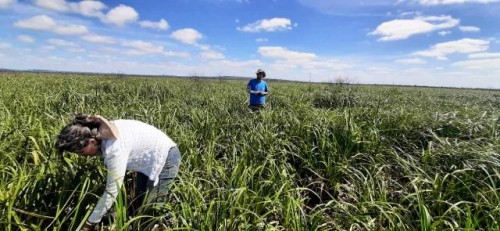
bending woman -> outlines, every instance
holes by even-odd
[[[101,220],[111,206],[118,193],[123,182],[126,170],[137,171],[136,192],[137,197],[133,204],[135,210],[142,204],[145,192],[153,193],[157,196],[163,196],[167,194],[169,185],[177,175],[181,159],[180,152],[175,143],[164,133],[151,125],[135,120],[118,120],[110,121],[98,115],[92,116],[80,114],[75,117],[74,121],[63,128],[57,138],[56,147],[61,154],[65,151],[73,152],[82,156],[91,156],[102,155],[108,171],[105,191],[99,200],[85,224],[83,228],[91,228]]]

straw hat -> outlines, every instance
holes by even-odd
[[[256,72],[256,74],[262,73],[265,78],[266,76],[266,74],[264,70],[262,69],[258,69]]]

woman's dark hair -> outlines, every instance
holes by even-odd
[[[80,150],[86,146],[91,138],[93,138],[99,141],[102,139],[99,132],[99,128],[101,124],[101,120],[95,116],[91,116],[84,114],[77,114],[71,123],[67,125],[63,128],[59,134],[55,143],[55,147],[61,155],[64,151],[75,152]]]

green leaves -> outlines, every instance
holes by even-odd
[[[14,77],[0,75],[0,192],[0,228],[7,230],[29,229],[36,230],[74,230],[80,226],[101,193],[106,170],[98,158],[83,158],[68,152],[60,159],[52,146],[59,131],[76,112],[100,114],[111,119],[137,119],[151,124],[166,132],[180,147],[182,158],[180,173],[171,190],[168,203],[160,209],[165,212],[132,217],[127,216],[129,193],[123,192],[117,205],[118,216],[110,226],[120,230],[147,228],[161,222],[171,229],[215,230],[426,230],[499,229],[500,179],[500,144],[498,124],[500,99],[495,91],[378,86],[311,84],[272,82],[272,93],[268,98],[268,108],[253,114],[247,107],[246,81],[230,80],[226,81],[173,78],[142,78],[64,74],[41,74],[25,73]]]

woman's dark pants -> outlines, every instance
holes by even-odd
[[[159,180],[158,185],[154,188],[154,181],[149,180],[148,176],[145,175],[139,172],[137,173],[136,182],[135,198],[132,203],[132,210],[130,215],[135,216],[139,208],[143,205],[146,194],[148,198],[147,202],[162,203],[166,203],[166,197],[168,194],[169,187],[178,173],[181,160],[180,150],[176,147],[172,147],[169,151],[167,159],[165,164],[159,176]]]

